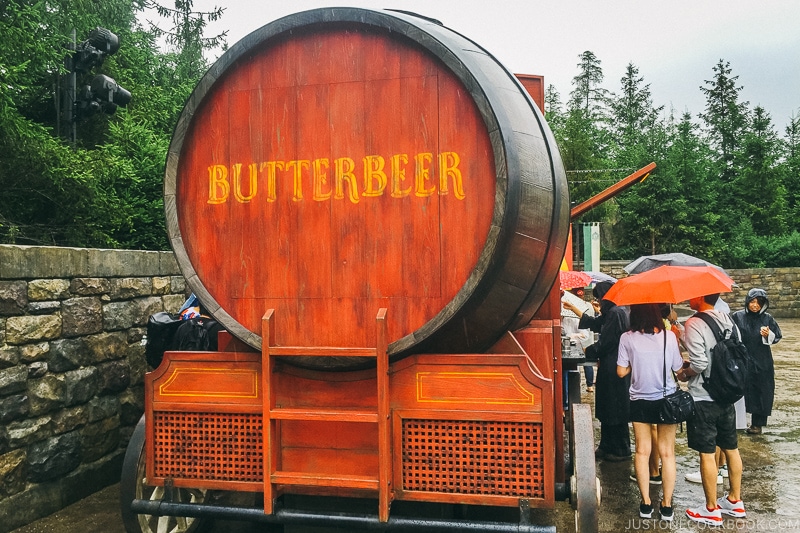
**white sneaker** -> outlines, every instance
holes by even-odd
[[[728,478],[729,476],[728,468],[727,464],[720,466],[719,472],[719,476],[720,475],[724,478]]]
[[[723,525],[723,520],[721,515],[721,511],[719,507],[713,510],[709,511],[705,504],[701,504],[698,508],[690,508],[686,510],[686,514],[689,519],[701,523],[713,526],[719,526]]]
[[[725,495],[717,500],[717,506],[721,513],[738,518],[744,518],[746,514],[743,502],[740,500],[733,502],[729,501],[726,493]]]
[[[700,484],[702,483],[701,471],[697,471],[685,475],[685,479],[690,482]],[[723,478],[721,474],[718,474],[716,481],[718,485],[723,483]]]

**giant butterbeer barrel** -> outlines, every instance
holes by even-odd
[[[569,218],[567,186],[556,144],[540,112],[516,78],[479,45],[433,20],[407,13],[351,8],[325,8],[294,14],[263,26],[232,46],[199,82],[181,115],[168,152],[164,196],[170,242],[189,286],[216,319],[235,336],[258,350],[262,344],[261,319],[267,309],[274,309],[274,344],[288,346],[372,346],[375,341],[375,317],[379,308],[386,307],[391,359],[415,353],[480,353],[507,331],[530,321],[556,279],[565,248]]]

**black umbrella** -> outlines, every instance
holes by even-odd
[[[676,252],[678,253],[670,253],[642,256],[622,268],[629,274],[635,274],[651,270],[665,265],[678,266],[712,266],[725,273],[724,269],[705,260],[687,254]]]

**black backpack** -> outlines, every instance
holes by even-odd
[[[738,330],[735,336],[731,330],[722,331],[715,319],[705,313],[696,313],[695,316],[703,320],[711,329],[717,342],[711,351],[710,374],[703,373],[703,386],[715,402],[722,404],[733,404],[745,395],[750,365],[750,357],[746,348],[739,338]]]
[[[157,368],[162,361],[164,352],[171,348],[176,331],[183,321],[181,320],[179,315],[165,312],[159,312],[150,316],[147,324],[146,335],[145,355],[147,363],[153,368]]]
[[[218,332],[224,328],[215,320],[211,318],[201,316],[183,321],[176,330],[171,348],[172,350],[181,351],[216,351],[218,347]]]

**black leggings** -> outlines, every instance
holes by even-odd
[[[622,457],[629,457],[631,454],[631,448],[629,428],[627,423],[619,424],[610,424],[601,422],[601,435],[599,448],[606,453]]]

